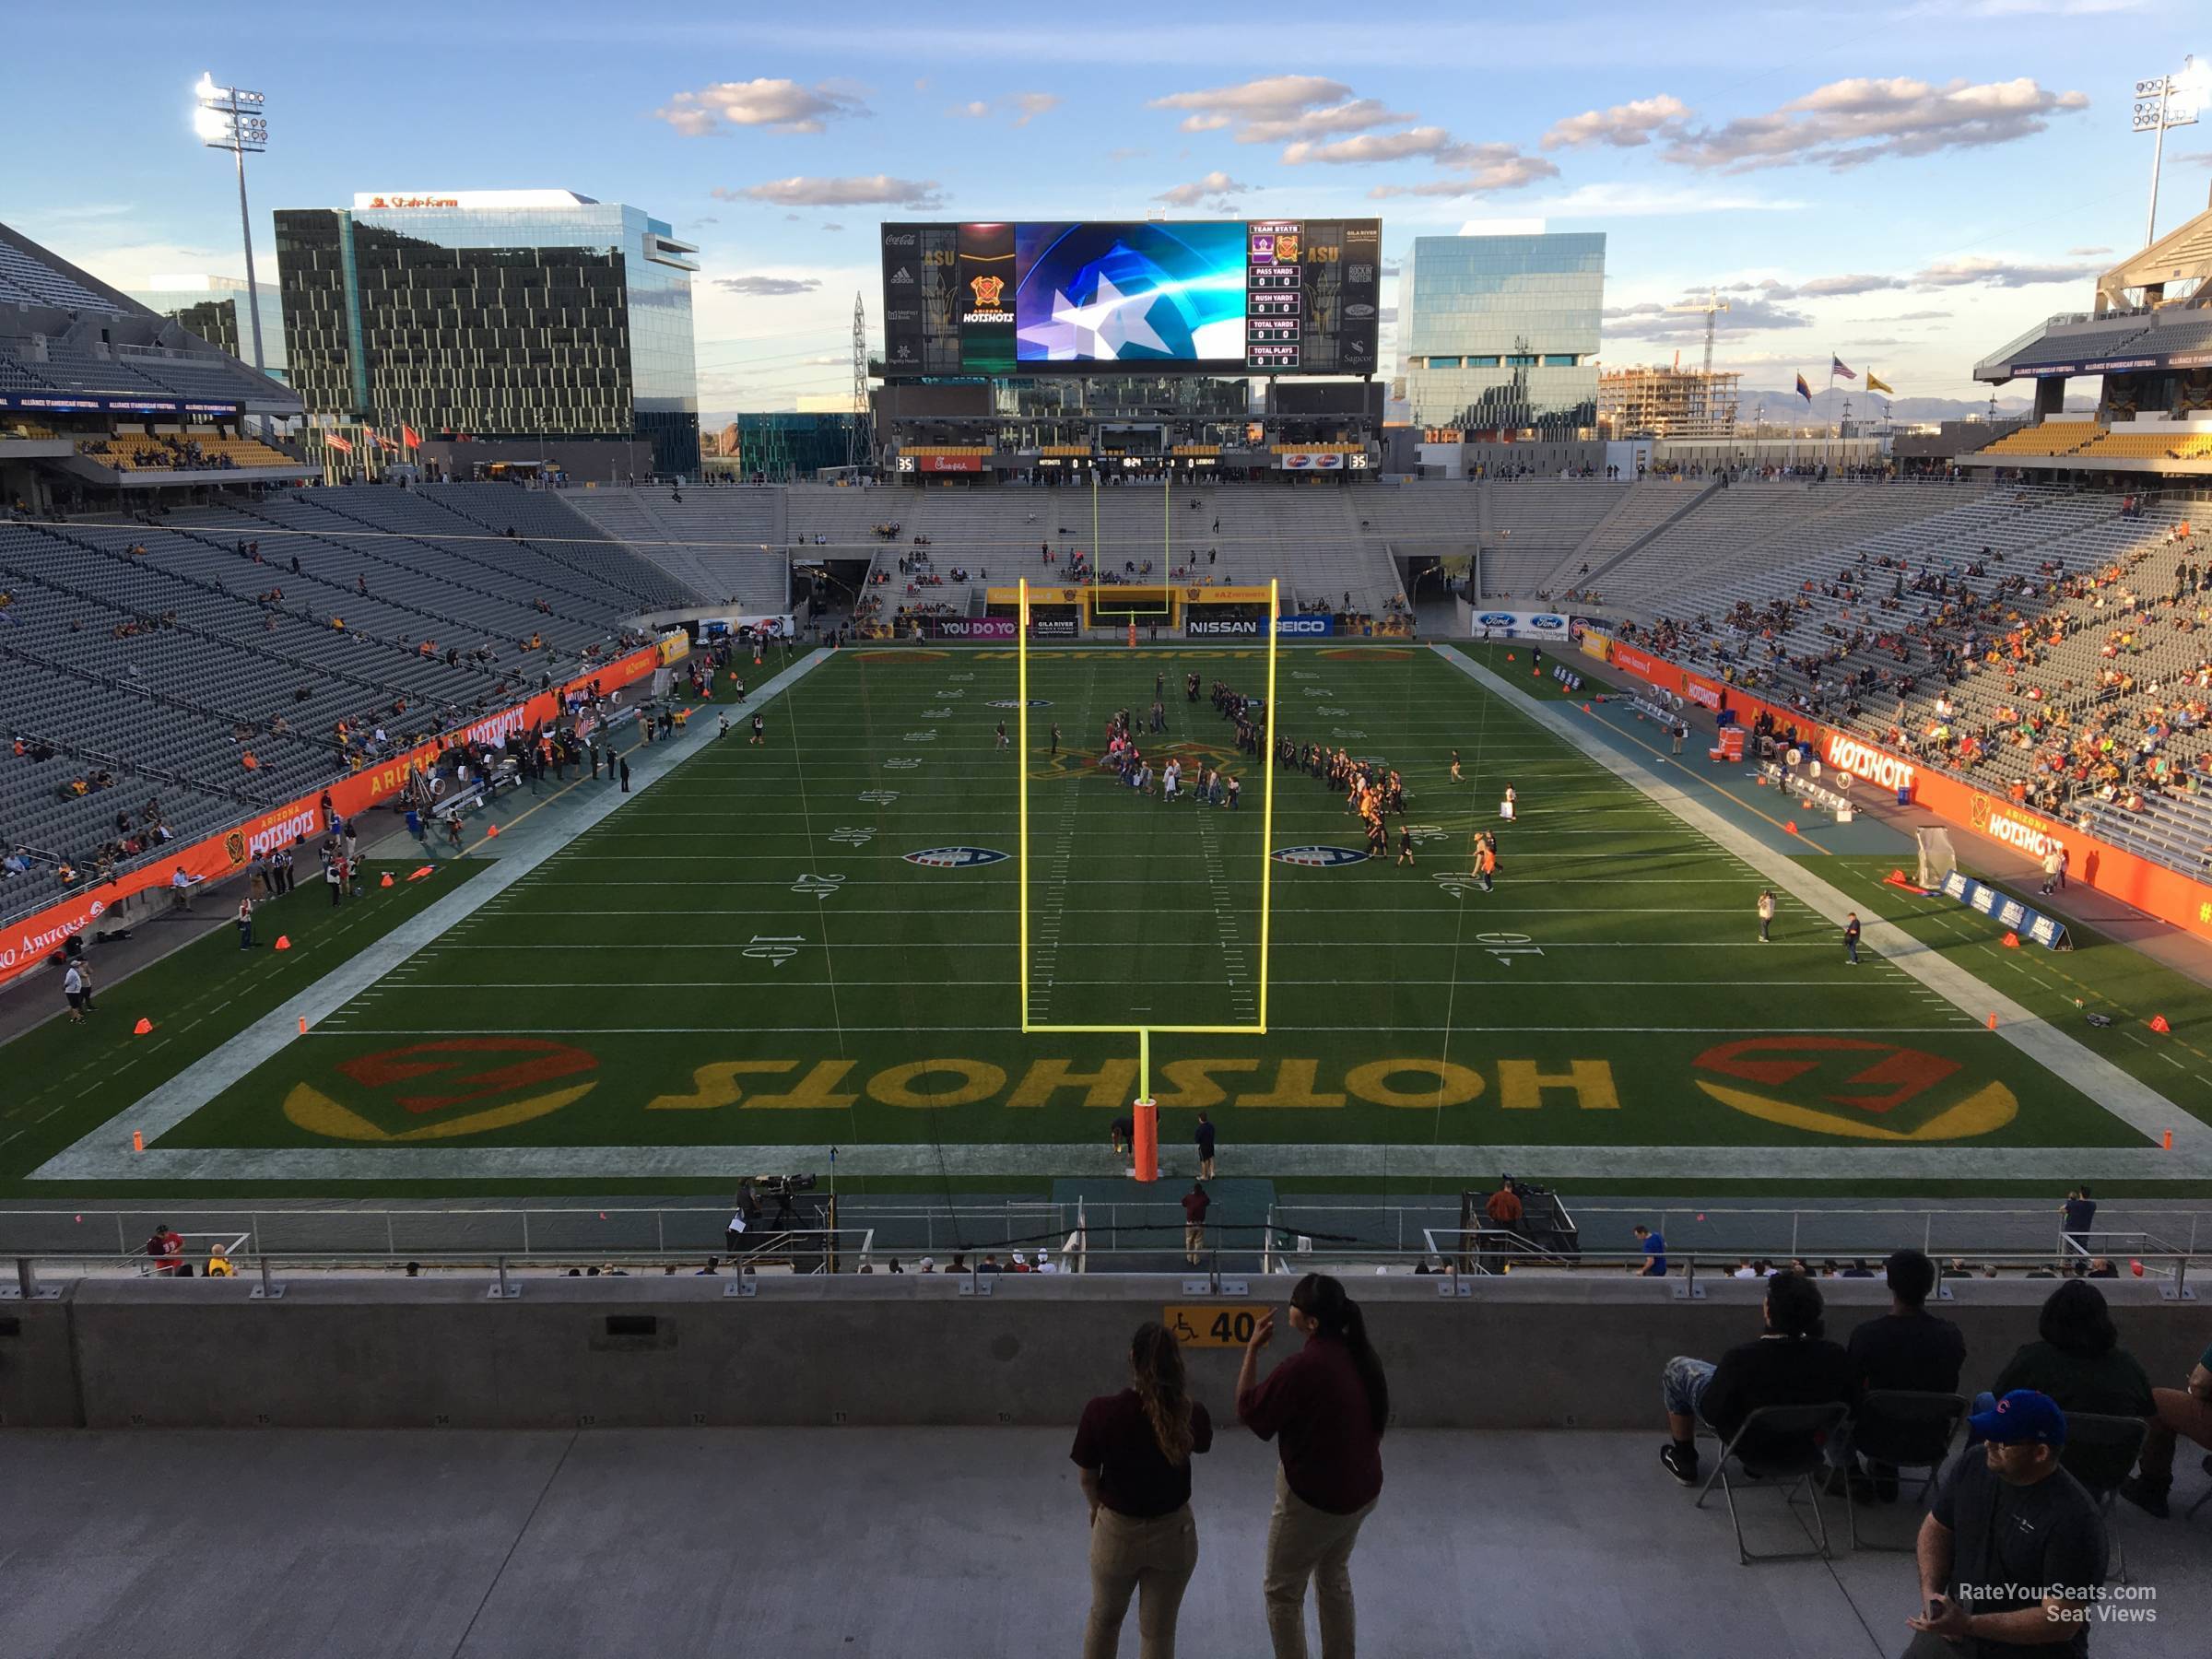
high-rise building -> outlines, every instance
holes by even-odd
[[[1509,232],[1416,238],[1401,270],[1398,305],[1401,361],[1413,426],[1457,428],[1475,437],[1567,439],[1594,430],[1606,239],[1603,232],[1548,234],[1516,229]]]
[[[1676,366],[1636,367],[1602,371],[1598,380],[1598,421],[1608,437],[1700,439],[1725,438],[1734,436],[1739,403],[1740,374],[1734,371],[1688,370]]]
[[[206,274],[156,275],[142,287],[128,289],[129,297],[161,315],[173,319],[193,334],[249,364],[253,363],[254,350],[248,284],[241,278]],[[258,288],[258,310],[261,318],[264,370],[281,381],[287,377],[281,300],[275,285],[264,282]]]
[[[669,225],[625,204],[604,204],[562,189],[356,194],[352,209],[280,209],[276,216],[278,269],[292,382],[312,414],[395,431],[403,423],[429,439],[513,440],[552,445],[610,440],[650,443],[653,471],[694,472],[700,454],[690,281],[695,248],[674,238]]]

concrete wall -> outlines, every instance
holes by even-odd
[[[294,1279],[277,1301],[253,1300],[250,1281],[80,1281],[54,1301],[0,1303],[0,1320],[19,1322],[0,1342],[0,1423],[7,1427],[471,1427],[853,1425],[1039,1425],[1072,1423],[1086,1398],[1121,1384],[1130,1332],[1167,1304],[1206,1302],[1161,1277],[1002,1276],[988,1298],[963,1297],[954,1277],[760,1279],[755,1298],[724,1297],[729,1278],[526,1279],[518,1300],[487,1301],[483,1281]],[[1477,1281],[1470,1298],[1440,1299],[1431,1279],[1351,1280],[1391,1373],[1397,1421],[1409,1428],[1653,1428],[1660,1366],[1675,1352],[1711,1356],[1758,1333],[1759,1286],[1718,1280],[1702,1301],[1675,1300],[1673,1280],[1512,1278]],[[2127,1280],[2105,1285],[2124,1340],[2161,1384],[2182,1378],[2212,1335],[2212,1310],[2159,1301],[2154,1287]],[[1966,1388],[1984,1386],[2033,1328],[2046,1282],[1966,1281],[1941,1312],[1963,1325],[1971,1347]],[[1887,1306],[1880,1281],[1824,1281],[1834,1335]],[[1239,1350],[1193,1350],[1193,1371],[1204,1398],[1227,1416]],[[1223,1302],[1283,1306],[1293,1280],[1280,1277]],[[609,1335],[609,1316],[653,1318],[652,1334]]]

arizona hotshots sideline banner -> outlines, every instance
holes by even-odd
[[[241,870],[261,853],[321,832],[320,789],[196,842],[172,842],[148,852],[142,865],[109,882],[88,883],[50,907],[7,925],[0,939],[0,985],[39,968],[67,938],[93,925],[120,900],[170,885],[179,865],[191,877],[218,881]],[[542,693],[328,783],[327,790],[336,814],[346,818],[397,794],[413,769],[431,765],[445,749],[462,742],[491,742],[559,717],[568,692],[587,688],[595,679],[609,693],[652,676],[661,661],[659,648],[645,647]]]
[[[2004,845],[2038,863],[2054,848],[2066,852],[2067,877],[2200,937],[2212,937],[2212,888],[2129,851],[1913,759],[1665,660],[1614,639],[1607,653],[1611,664],[1637,678],[1716,712],[1723,703],[1747,727],[1763,711],[1780,728],[1795,727],[1803,743],[1831,771],[1846,772],[1887,794],[1902,794],[1952,825]]]

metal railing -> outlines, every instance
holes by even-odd
[[[637,1249],[513,1253],[503,1251],[423,1252],[405,1258],[373,1251],[272,1251],[250,1248],[240,1235],[223,1252],[230,1274],[208,1276],[203,1261],[189,1257],[154,1257],[140,1252],[12,1251],[15,1284],[0,1287],[0,1300],[48,1300],[59,1295],[58,1280],[97,1278],[166,1279],[253,1277],[256,1296],[282,1296],[280,1274],[380,1278],[494,1275],[494,1298],[518,1294],[511,1288],[518,1278],[669,1277],[683,1274],[756,1277],[765,1271],[808,1277],[875,1271],[873,1232],[865,1228],[749,1232],[742,1249],[701,1252]]]
[[[266,1206],[197,1204],[73,1209],[0,1208],[0,1257],[89,1261],[151,1268],[142,1242],[157,1224],[172,1225],[191,1237],[237,1241],[232,1255],[369,1266],[444,1259],[574,1265],[728,1257],[731,1205]],[[1912,1245],[1940,1260],[2023,1257],[2055,1262],[2070,1249],[2055,1206],[1936,1208],[1877,1204],[1840,1208],[1769,1206],[1703,1206],[1660,1204],[1575,1207],[1582,1241],[1629,1241],[1630,1227],[1641,1222],[1664,1235],[1675,1260],[1759,1258],[1877,1262],[1892,1249]],[[861,1265],[849,1241],[865,1238],[869,1263],[881,1272],[894,1254],[910,1270],[917,1259],[1048,1250],[1070,1271],[1114,1271],[1118,1262],[1178,1256],[1184,1218],[1176,1203],[1151,1200],[924,1205],[839,1197],[837,1247],[850,1267]],[[1243,1264],[1314,1259],[1407,1263],[1463,1226],[1457,1197],[1427,1204],[1279,1202],[1259,1216],[1230,1216],[1218,1204],[1206,1231],[1209,1246]],[[2187,1259],[2212,1252],[2212,1211],[2131,1205],[2111,1201],[2081,1256]],[[744,1250],[826,1230],[828,1212],[811,1196],[792,1209],[797,1228],[756,1221]],[[1607,1262],[1606,1253],[1583,1251],[1585,1262]]]

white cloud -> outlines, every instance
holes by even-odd
[[[2110,246],[2072,246],[2065,250],[2069,256],[2086,257],[2112,254],[2113,251]]]
[[[947,111],[947,115],[957,118],[978,119],[987,117],[991,112],[989,104],[982,100],[972,100],[966,103],[953,106]]]
[[[1888,156],[1909,157],[2002,144],[2046,130],[2051,114],[2085,109],[2089,101],[2081,92],[2048,90],[2030,77],[1975,85],[1958,78],[1940,87],[1910,77],[1857,77],[1832,82],[1766,113],[1736,118],[1720,127],[1688,130],[1674,139],[1663,153],[1666,160],[1698,169],[1739,171],[1769,167],[1819,164],[1841,170]]]
[[[1174,186],[1152,198],[1177,206],[1193,206],[1204,200],[1222,200],[1249,192],[1251,186],[1234,180],[1225,172],[1216,170],[1196,181]]]
[[[1057,107],[1063,101],[1059,95],[1042,92],[1030,91],[1015,93],[1013,100],[1018,112],[1012,124],[1018,127],[1027,126],[1035,119]]]
[[[1146,148],[1139,147],[1121,147],[1110,150],[1107,155],[1107,159],[1112,162],[1120,162],[1148,156],[1150,152]]]
[[[787,78],[759,78],[719,83],[700,89],[676,93],[668,105],[653,113],[687,136],[705,135],[719,130],[724,124],[738,127],[761,127],[786,133],[820,133],[829,119],[868,116],[871,112],[858,97],[837,83],[822,83],[811,88]]]
[[[712,278],[714,287],[736,295],[751,297],[782,297],[815,291],[821,287],[820,279],[813,277],[796,278],[748,275],[741,276]]]
[[[1599,110],[1591,110],[1558,122],[1542,136],[1542,147],[1547,149],[1603,145],[1614,147],[1634,147],[1648,144],[1653,136],[1677,136],[1691,112],[1684,103],[1670,95],[1662,94]]]
[[[1708,320],[1701,311],[1679,311],[1655,301],[1606,310],[1603,316],[1610,334],[1644,342],[1704,339]],[[1790,330],[1809,325],[1814,319],[1764,299],[1732,301],[1729,310],[1714,319],[1716,337],[1737,337],[1754,332]]]
[[[1315,76],[1282,75],[1257,78],[1235,85],[1172,94],[1150,100],[1148,108],[1190,111],[1182,124],[1183,131],[1197,132],[1221,129],[1238,122],[1288,121],[1313,106],[1342,103],[1352,99],[1352,88],[1341,82]]]
[[[1500,143],[1480,144],[1449,143],[1432,152],[1440,164],[1459,175],[1414,185],[1380,185],[1371,188],[1369,196],[1378,199],[1405,196],[1456,197],[1524,188],[1540,179],[1559,176],[1559,169],[1547,159],[1524,155],[1512,145]]]
[[[1392,111],[1379,99],[1362,98],[1307,110],[1289,117],[1250,121],[1236,135],[1240,143],[1265,143],[1363,131],[1377,126],[1414,121],[1412,113]]]
[[[2010,288],[2083,280],[2100,275],[2103,266],[2098,262],[2074,264],[2019,262],[1982,257],[1970,257],[1931,264],[1910,278],[1909,286],[1924,288],[1981,286]]]
[[[1324,164],[1374,164],[1423,156],[1439,157],[1454,147],[1455,142],[1446,128],[1430,125],[1391,134],[1366,134],[1328,142],[1294,142],[1284,150],[1280,159],[1286,165]]]
[[[878,174],[840,177],[811,177],[800,175],[733,190],[720,186],[709,193],[717,199],[735,202],[752,201],[789,206],[888,206],[931,210],[942,205],[936,180],[913,181]]]

